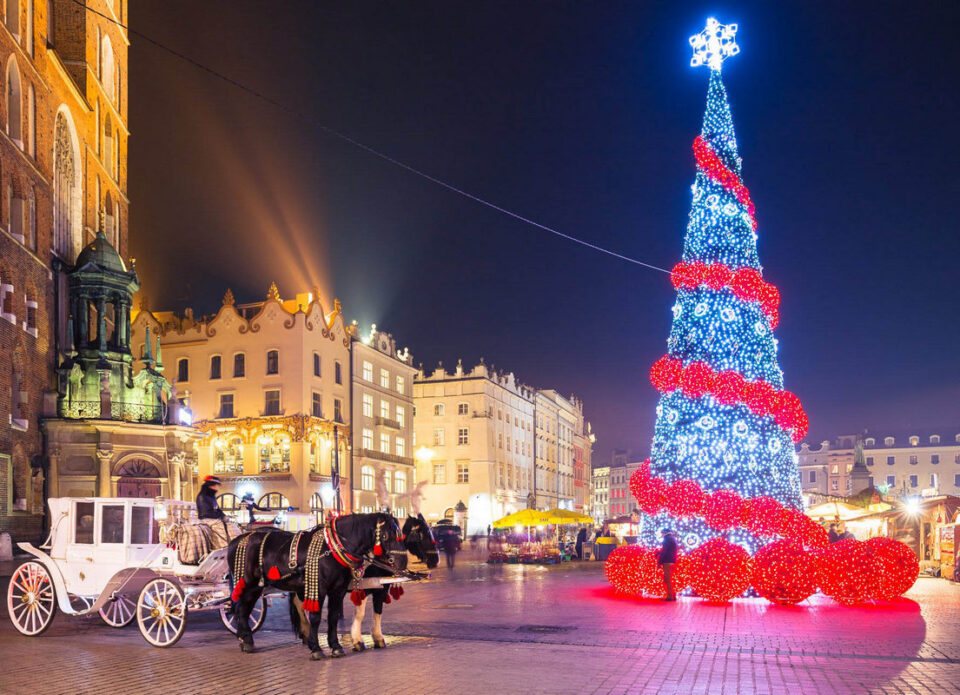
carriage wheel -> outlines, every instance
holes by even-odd
[[[156,647],[169,647],[176,643],[182,635],[186,626],[187,608],[184,594],[179,585],[165,578],[156,578],[146,584],[138,596],[136,615],[141,634],[147,642]]]
[[[103,621],[109,626],[115,628],[122,628],[130,624],[136,616],[136,603],[124,594],[119,594],[110,600],[99,610],[99,614]]]
[[[19,632],[28,636],[36,636],[44,632],[52,623],[55,613],[55,590],[49,572],[40,562],[28,561],[17,568],[11,577],[7,594],[7,609],[12,623]]]
[[[267,612],[267,605],[266,598],[261,596],[252,608],[249,617],[249,622],[252,632],[257,632],[262,626],[265,620]],[[237,623],[236,618],[232,611],[232,604],[227,603],[220,606],[220,616],[226,628],[233,634],[237,634]]]

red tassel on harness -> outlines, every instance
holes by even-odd
[[[305,600],[303,603],[303,610],[306,612],[320,612],[320,607],[318,600]]]
[[[271,566],[267,573],[267,578],[272,581],[276,581],[280,579],[281,576],[279,570],[276,566]]]
[[[353,590],[350,595],[351,601],[354,605],[359,607],[363,602],[366,596],[365,591],[361,590]]]
[[[391,602],[391,598],[389,592],[384,596],[384,604],[390,604]]]
[[[374,545],[374,555],[376,556],[380,556],[384,553],[383,552],[382,546],[378,543]]]
[[[389,589],[389,593],[391,597],[395,600],[399,600],[404,592],[403,587],[398,584],[393,584]]]
[[[236,583],[232,592],[231,597],[232,601],[237,602],[244,590],[246,585],[245,579],[241,577]]]

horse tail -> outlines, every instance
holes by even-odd
[[[292,629],[295,637],[305,642],[309,633],[309,625],[306,621],[306,617],[302,609],[302,602],[299,596],[294,592],[288,593],[288,606]]]

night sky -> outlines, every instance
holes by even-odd
[[[779,3],[523,2],[266,3],[254,0],[138,0],[130,5],[131,27],[304,114],[292,117],[133,36],[130,54],[130,141],[131,245],[152,308],[213,313],[228,285],[242,302],[262,299],[272,279],[285,297],[319,283],[328,307],[339,296],[347,317],[391,331],[427,369],[485,360],[531,384],[581,396],[598,438],[593,461],[602,463],[616,446],[647,456],[658,393],[648,384],[648,367],[665,352],[674,294],[667,276],[586,249],[492,211],[330,137],[316,126],[321,122],[426,172],[548,226],[667,269],[680,258],[694,173],[691,143],[701,127],[708,73],[691,67],[687,36],[702,30],[707,15],[738,24],[741,53],[723,67],[747,183],[756,205],[764,276],[782,291],[779,356],[786,387],[800,396],[811,418],[810,442],[844,433],[933,426],[953,435],[960,424],[958,273],[960,250],[957,122],[960,98],[956,34],[960,13],[957,3]]]

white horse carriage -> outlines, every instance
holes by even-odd
[[[177,527],[197,517],[194,503],[167,500],[92,497],[50,499],[51,533],[40,549],[26,542],[18,546],[35,557],[16,568],[8,586],[7,606],[11,621],[19,632],[32,637],[41,634],[51,625],[57,609],[68,615],[86,615],[97,612],[107,625],[121,629],[136,620],[144,640],[156,647],[168,647],[178,642],[184,631],[189,610],[219,610],[224,625],[235,634],[237,630],[230,607],[230,592],[226,547],[212,551],[197,564],[181,563],[175,541]],[[266,616],[268,597],[262,597],[249,616],[252,631],[260,629]]]

